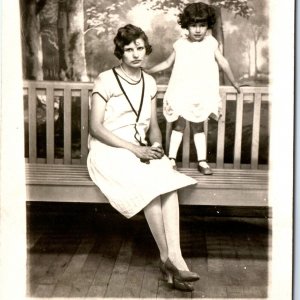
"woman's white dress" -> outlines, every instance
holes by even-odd
[[[149,204],[152,200],[158,196],[195,183],[197,182],[192,178],[173,170],[169,160],[165,155],[162,159],[151,160],[149,164],[142,162],[133,153],[126,149],[109,146],[90,136],[89,137],[89,152],[87,162],[88,170],[91,178],[108,199],[111,205],[127,218],[132,217]],[[106,101],[106,106],[103,125],[113,133],[118,136],[137,145],[142,144],[146,144],[146,133],[149,127],[151,112],[151,100],[155,97],[157,90],[155,81],[151,76],[143,72],[143,78],[136,84],[131,84],[117,74],[113,69],[104,72],[100,74],[95,82],[93,93],[98,93],[101,98],[99,101]]]
[[[189,121],[196,122],[201,122],[206,120],[211,113],[218,115],[218,109],[221,104],[219,92],[219,70],[218,65],[215,59],[215,52],[218,47],[218,42],[213,36],[207,35],[201,42],[192,42],[187,38],[181,38],[175,42],[173,46],[176,54],[175,61],[170,79],[164,99],[164,115],[169,122],[175,121],[180,116]]]

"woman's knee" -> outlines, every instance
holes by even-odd
[[[173,125],[173,130],[181,132],[183,132],[185,128],[186,124],[186,122],[184,118],[180,117],[179,116],[178,120],[175,121]]]

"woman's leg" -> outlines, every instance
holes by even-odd
[[[161,194],[162,211],[164,227],[168,250],[168,257],[174,264],[178,269],[185,270],[189,270],[182,256],[180,244],[180,228],[179,211],[179,207],[177,191],[174,191],[166,194],[162,195]]]
[[[148,204],[144,209],[144,213],[151,232],[157,245],[159,249],[160,255],[161,260],[164,261],[168,258],[168,248],[164,226],[163,218],[162,213],[162,209],[161,198],[157,197]]]

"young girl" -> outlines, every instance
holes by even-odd
[[[206,160],[206,139],[204,131],[204,123],[209,117],[218,120],[220,116],[221,108],[221,102],[219,94],[219,65],[225,73],[236,90],[240,92],[239,84],[235,80],[228,62],[218,48],[218,41],[207,31],[212,28],[216,21],[214,9],[208,5],[200,2],[190,4],[186,6],[182,14],[179,15],[179,23],[181,27],[188,30],[188,34],[186,38],[181,38],[174,43],[172,53],[166,60],[147,70],[148,73],[154,73],[167,69],[174,63],[172,73],[164,99],[164,115],[168,122],[174,122],[170,141],[169,158],[176,169],[176,158],[179,147],[181,143],[187,119],[190,122],[197,154],[199,172],[205,175],[211,175],[212,171]]]

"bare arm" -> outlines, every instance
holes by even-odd
[[[152,74],[150,73],[154,73],[162,71],[171,67],[175,60],[175,52],[173,49],[173,51],[169,57],[164,61],[156,65],[149,69],[145,69],[146,72]]]
[[[151,114],[150,126],[149,131],[149,138],[151,145],[158,143],[159,145],[158,149],[157,149],[159,156],[158,158],[161,158],[164,154],[164,152],[162,148],[162,137],[160,129],[158,124],[157,117],[157,108],[156,110],[157,104],[157,99],[155,98],[156,99],[152,99]]]
[[[115,135],[110,131],[103,126],[104,116],[105,109],[106,103],[98,94],[94,94],[92,98],[91,112],[90,125],[90,134],[97,139],[102,142],[110,146],[127,149],[131,151],[133,150],[132,144],[122,139]]]
[[[139,146],[129,142],[117,136],[103,126],[104,116],[105,111],[106,103],[98,94],[94,94],[92,98],[91,110],[90,127],[90,133],[93,137],[106,144],[113,147],[122,148],[126,149],[132,152],[139,158],[146,159],[144,160],[154,159],[158,158],[157,151],[156,151],[150,147]]]
[[[240,88],[238,82],[236,82],[233,74],[229,64],[227,60],[222,54],[218,48],[215,52],[215,57],[218,64],[225,73],[231,83],[237,91],[239,94],[240,92]]]

